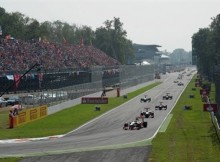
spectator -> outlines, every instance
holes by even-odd
[[[62,44],[53,43],[41,41],[39,42],[35,41],[25,42],[21,40],[12,40],[0,39],[1,44],[0,49],[0,71],[14,71],[27,70],[37,62],[41,64],[44,68],[49,69],[55,69],[78,68],[86,68],[98,65],[106,66],[115,65],[121,64],[116,60],[110,57],[102,51],[91,46],[67,45],[63,46]]]

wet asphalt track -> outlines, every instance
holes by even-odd
[[[32,142],[18,143],[0,144],[0,157],[11,156],[37,156],[35,157],[28,157],[22,160],[22,162],[26,162],[37,161],[42,162],[46,161],[61,162],[59,161],[66,162],[72,161],[81,162],[115,161],[113,162],[122,161],[139,161],[141,162],[146,160],[151,149],[151,145],[146,146],[132,147],[127,148],[126,144],[129,143],[132,145],[140,141],[139,144],[144,142],[148,139],[154,137],[159,128],[169,112],[170,112],[173,106],[186,85],[190,80],[192,76],[186,76],[181,80],[184,84],[184,86],[180,86],[172,82],[177,79],[178,73],[170,73],[163,77],[163,83],[147,92],[133,99],[111,111],[75,130],[67,134],[65,137],[57,139],[36,141]],[[140,116],[140,111],[143,111],[146,106],[151,108],[155,113],[155,118],[146,119],[148,123],[148,127],[140,130],[127,131],[122,129],[124,122],[128,122],[134,120],[136,116]],[[168,92],[173,96],[173,100],[164,100],[163,103],[168,105],[168,110],[155,110],[154,107],[162,100],[162,96],[166,94]],[[150,103],[140,103],[140,99],[145,95],[146,94],[153,99]]]

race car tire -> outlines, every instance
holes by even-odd
[[[143,122],[143,127],[146,128],[147,128],[147,122]]]
[[[150,115],[149,114],[145,114],[145,118],[149,118]]]
[[[129,129],[129,127],[128,123],[125,123],[123,127],[124,131],[125,130]]]

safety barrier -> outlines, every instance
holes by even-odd
[[[25,124],[32,121],[40,119],[47,116],[48,114],[48,110],[47,105],[44,105],[34,108],[24,110],[20,111],[17,115],[13,115],[9,114],[9,128],[13,128],[20,125]]]
[[[71,69],[60,71],[51,71],[43,73],[43,77],[40,82],[37,74],[33,72],[33,75],[29,76],[29,75],[20,80],[15,89],[17,91],[13,91],[14,89],[9,89],[4,96],[6,98],[12,95],[20,96],[22,105],[30,108],[45,104],[49,106],[59,104],[63,102],[71,100],[87,95],[102,91],[103,87],[108,87],[116,85],[121,89],[134,86],[150,81],[154,80],[154,65],[139,66],[135,65],[119,65],[121,66],[109,67],[103,67],[99,66],[88,69]],[[1,88],[6,88],[9,86],[3,84],[6,80],[9,85],[6,75],[5,78],[0,76],[0,84],[4,85],[0,87],[0,92],[5,91]],[[118,91],[117,96],[120,96],[119,91]],[[7,93],[14,93],[15,94],[9,94]]]
[[[220,141],[220,129],[217,118],[216,117],[214,113],[215,112],[210,112],[212,120],[212,122],[215,128],[219,141]]]

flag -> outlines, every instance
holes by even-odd
[[[9,34],[7,35],[6,35],[5,39],[8,39],[6,40],[11,39],[11,35]]]
[[[84,41],[82,36],[80,39],[80,46],[84,46]]]
[[[90,37],[90,46],[94,45],[92,43],[92,39]]]
[[[35,74],[33,72],[31,75],[31,79],[35,79]]]
[[[67,44],[67,41],[63,35],[63,44]]]
[[[39,81],[43,81],[43,73],[38,73],[38,77]]]
[[[39,89],[41,89],[42,85],[43,77],[43,73],[38,73],[39,86]]]
[[[22,75],[18,74],[14,74],[14,83],[15,81],[14,89],[16,90],[18,88],[20,81],[20,76]]]
[[[6,75],[7,79],[10,80],[14,80],[14,76],[12,75]]]

